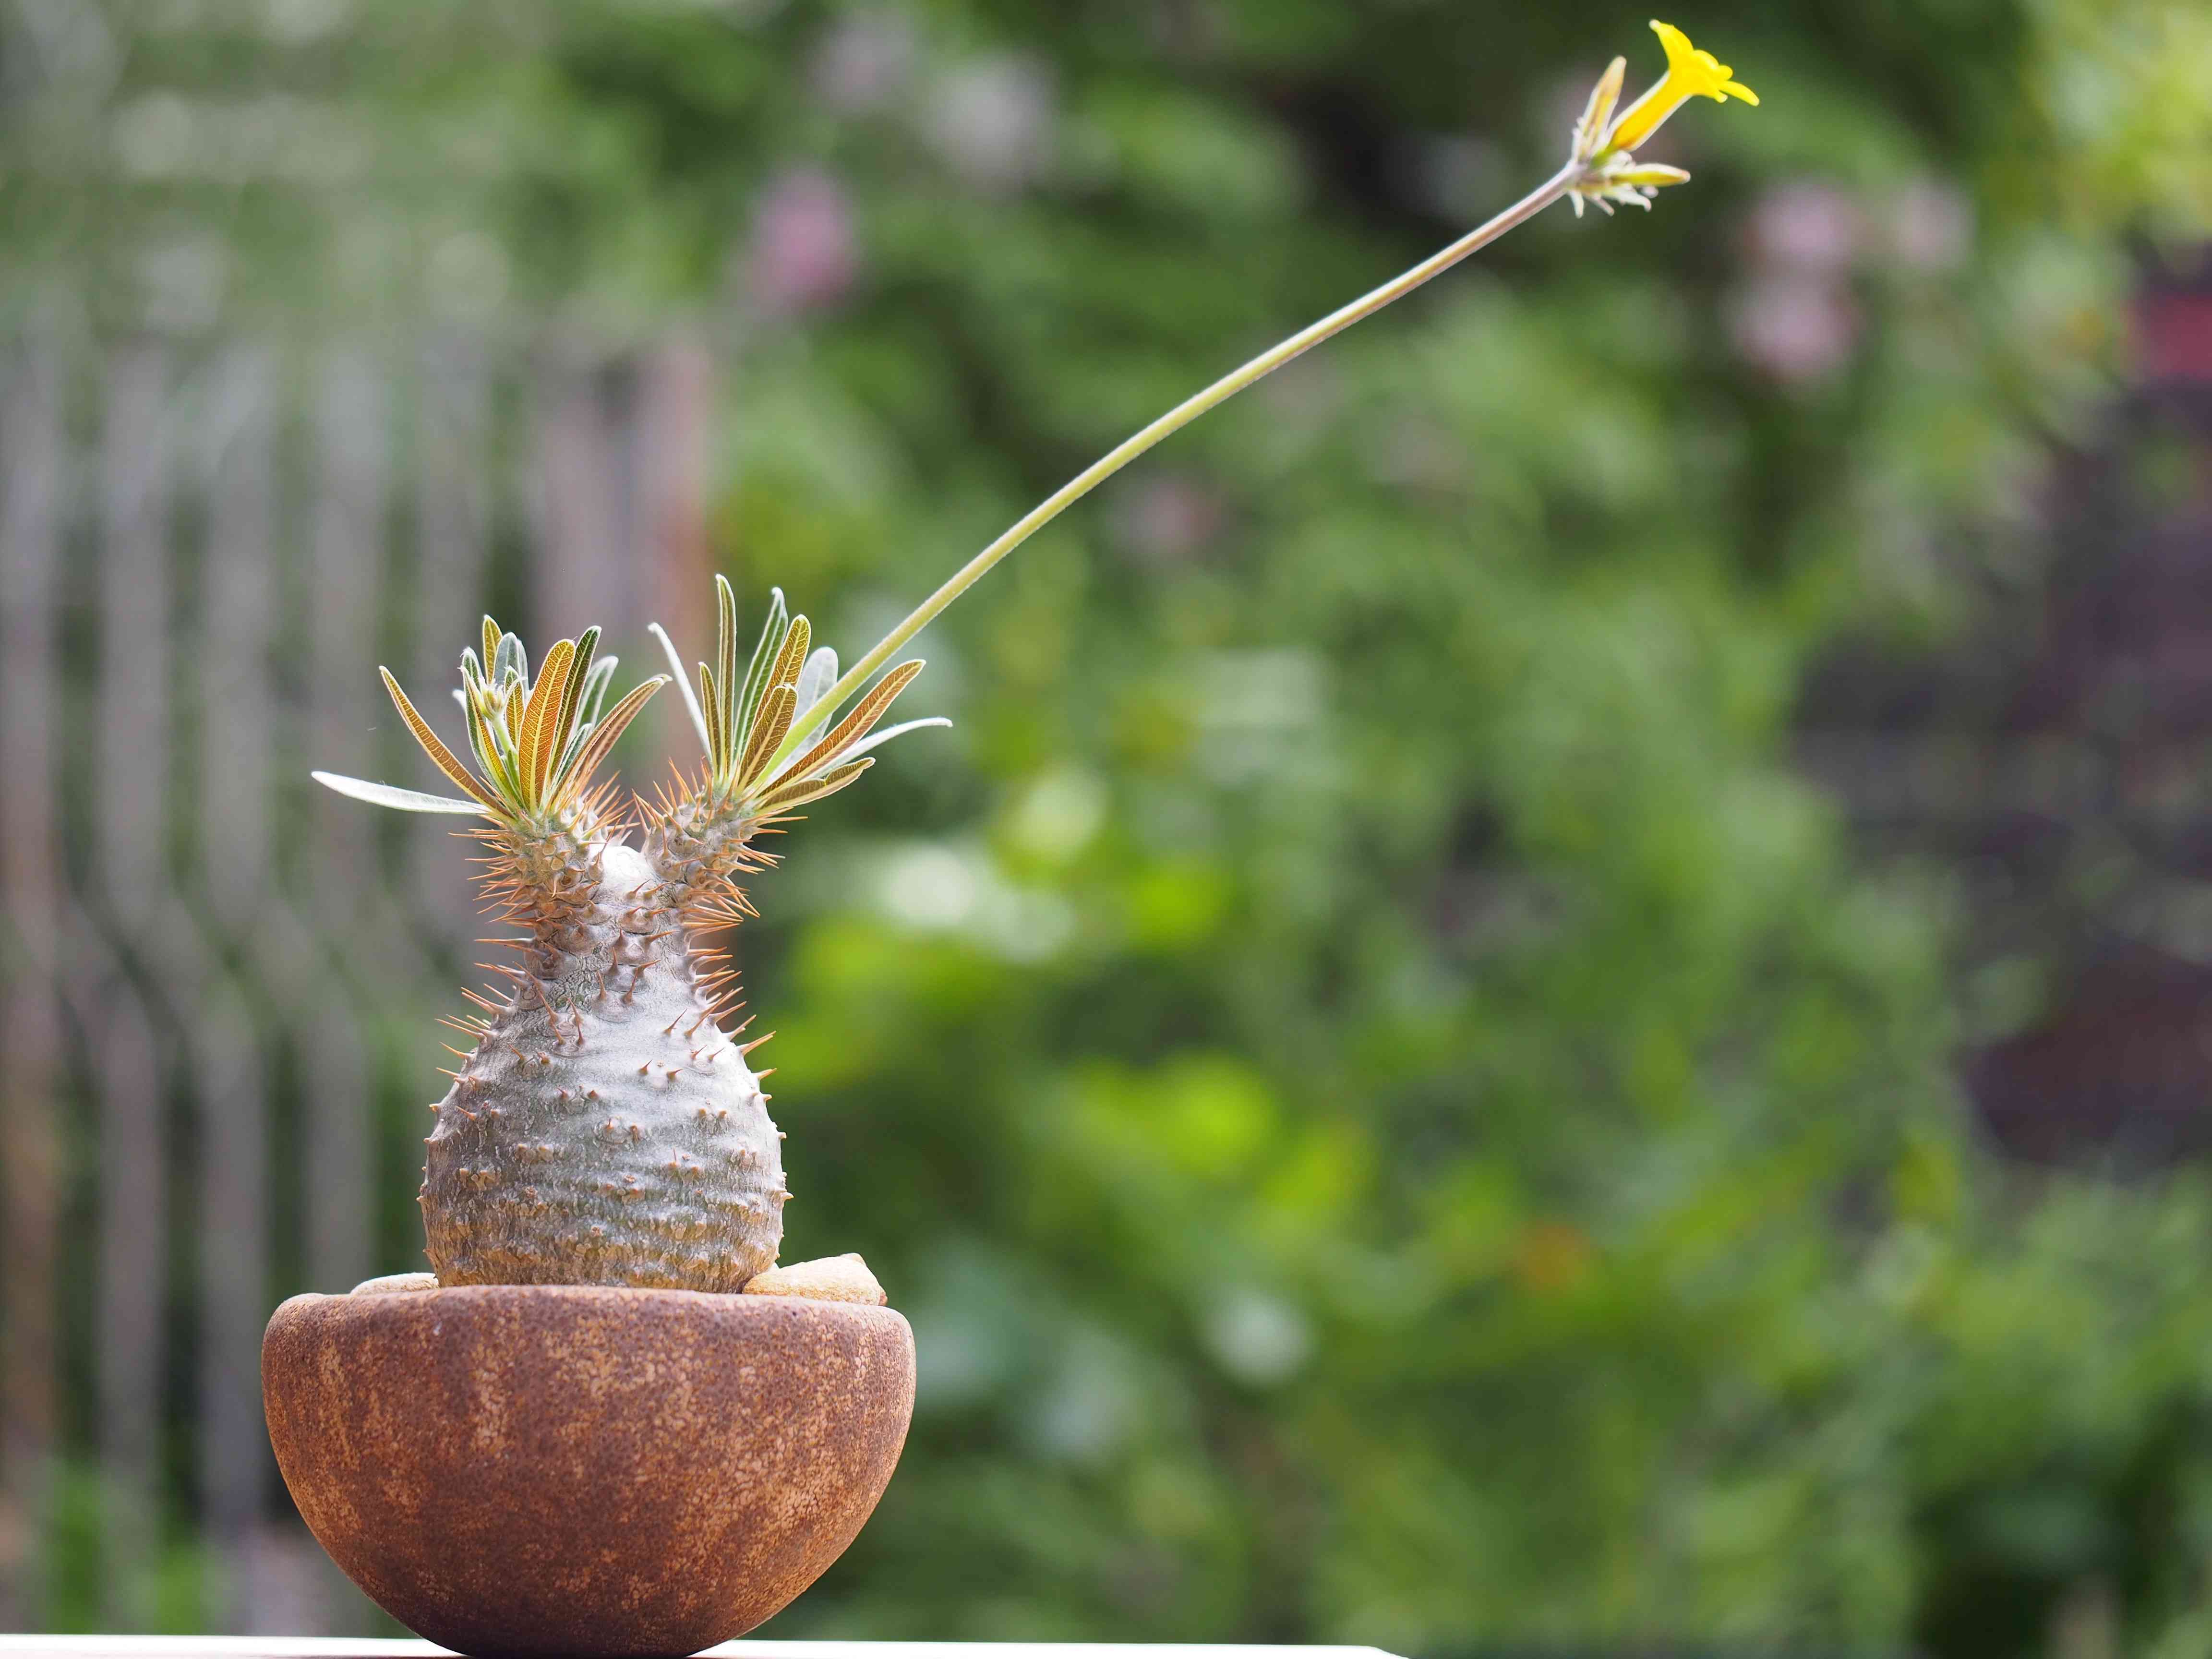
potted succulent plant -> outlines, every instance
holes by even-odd
[[[408,726],[457,796],[315,774],[338,792],[396,810],[476,817],[489,899],[520,932],[495,993],[456,1022],[472,1040],[435,1111],[421,1194],[431,1271],[286,1302],[272,1317],[264,1346],[264,1397],[278,1462],[308,1526],[377,1602],[431,1639],[479,1654],[682,1654],[744,1632],[799,1594],[854,1537],[890,1480],[912,1411],[915,1358],[912,1334],[858,1256],[776,1267],[787,1201],[780,1133],[730,1013],[735,981],[713,938],[749,914],[741,881],[772,863],[758,837],[860,778],[884,740],[941,719],[879,725],[923,665],[891,658],[970,584],[1077,499],[1164,438],[1297,356],[1401,296],[1554,202],[1642,204],[1686,173],[1637,161],[1632,151],[1688,96],[1754,98],[1671,26],[1655,23],[1669,62],[1665,76],[1617,113],[1624,61],[1611,63],[1573,130],[1566,163],[1538,189],[1432,258],[1254,359],[1138,433],[1016,522],[847,671],[776,593],[742,666],[733,591],[718,577],[716,653],[690,679],[657,625],[704,752],[697,772],[650,805],[592,781],[623,729],[672,677],[653,678],[609,704],[616,660],[598,655],[599,629],[555,644],[533,670],[521,641],[488,619],[459,665],[467,760],[443,742],[387,672],[384,684]]]

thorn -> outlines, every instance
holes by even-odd
[[[772,1031],[748,1042],[738,1046],[741,1054],[747,1054],[773,1038],[775,1033]],[[759,1074],[764,1076],[766,1073]]]

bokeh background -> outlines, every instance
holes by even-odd
[[[1684,113],[1650,150],[1698,173],[1647,216],[1543,220],[1158,451],[1036,541],[929,633],[914,711],[951,714],[799,828],[739,941],[798,1189],[786,1256],[862,1250],[918,1330],[922,1395],[904,1466],[872,1527],[775,1636],[1359,1641],[1403,1652],[2212,1655],[2212,15],[2183,0],[1716,0],[1678,21],[1765,100]],[[1203,380],[1437,246],[1547,173],[1606,58],[1658,68],[1643,10],[1456,0],[5,0],[0,22],[0,1626],[389,1632],[299,1530],[265,1452],[253,1369],[261,1322],[283,1295],[420,1266],[418,1142],[476,933],[460,843],[313,791],[310,764],[423,784],[373,671],[399,667],[429,708],[486,607],[539,643],[597,621],[639,673],[656,617],[701,651],[715,568],[757,609],[776,583],[849,655],[1034,499]],[[687,745],[672,706],[623,745],[640,783]]]

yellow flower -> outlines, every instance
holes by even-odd
[[[1696,49],[1680,29],[1654,19],[1650,25],[1659,37],[1668,60],[1665,75],[1620,115],[1607,138],[1608,149],[1632,151],[1650,136],[1677,107],[1692,96],[1706,96],[1723,102],[1731,95],[1755,106],[1759,100],[1749,88],[1732,79],[1732,70],[1707,52]]]

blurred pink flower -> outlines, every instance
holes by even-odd
[[[1827,378],[1845,362],[1857,342],[1857,312],[1843,284],[1831,276],[1784,271],[1757,274],[1736,295],[1729,316],[1729,330],[1736,349],[1746,360],[1785,382],[1805,383]]]
[[[1865,227],[1857,204],[1837,187],[1819,181],[1802,181],[1773,188],[1764,194],[1754,210],[1751,232],[1753,256],[1759,262],[1805,271],[1840,272],[1855,263]]]
[[[790,315],[833,304],[851,288],[859,267],[854,216],[848,194],[836,178],[817,167],[799,167],[772,179],[756,205],[746,260],[748,285],[754,301],[769,315]]]

